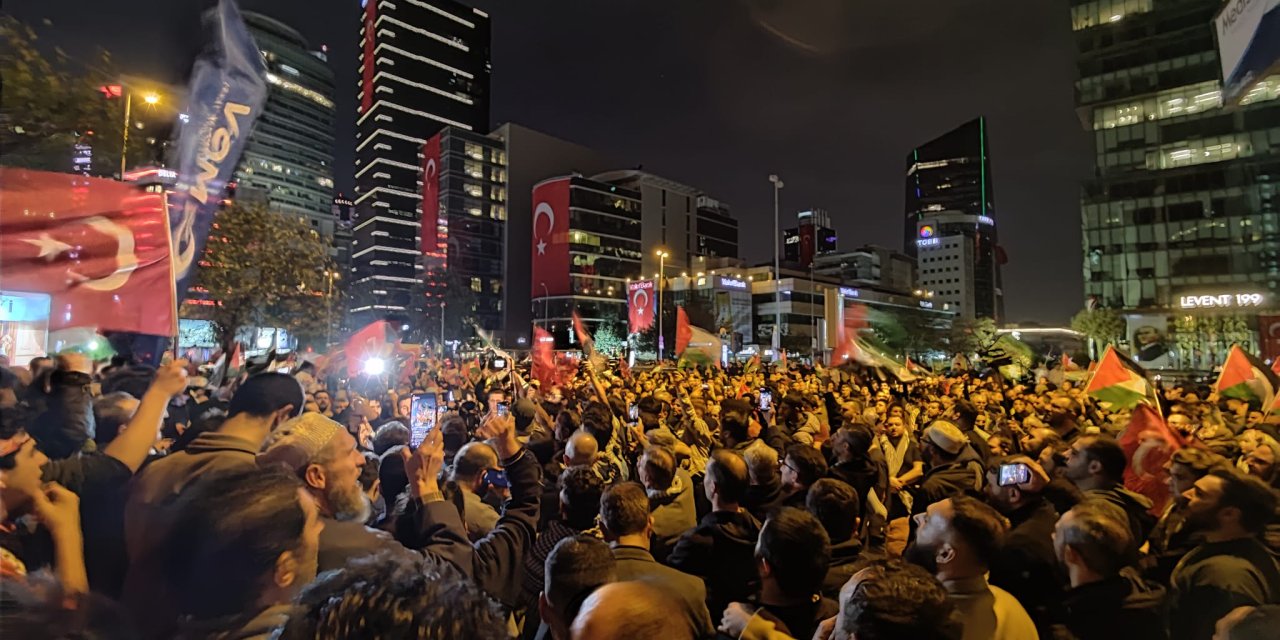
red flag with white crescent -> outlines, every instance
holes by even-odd
[[[628,307],[629,333],[638,333],[647,330],[653,326],[655,313],[656,302],[654,298],[655,284],[653,280],[641,280],[628,283]]]
[[[177,323],[168,214],[162,193],[149,193],[127,183],[75,175],[7,168],[0,170],[0,287],[8,291],[50,294],[52,299],[49,330],[82,327],[156,335],[175,335]]]
[[[540,182],[532,190],[533,215],[532,220],[531,274],[531,289],[534,295],[561,296],[571,294],[569,271],[570,262],[569,251],[569,202],[571,177],[564,177]]]
[[[427,140],[422,149],[423,158],[422,163],[423,175],[421,231],[421,250],[424,255],[444,257],[447,246],[447,233],[442,234],[439,222],[439,212],[440,134],[436,134]]]
[[[554,338],[545,330],[539,327],[534,327],[533,345],[531,352],[531,376],[540,382],[542,390],[545,392],[559,385],[559,373],[554,360]]]

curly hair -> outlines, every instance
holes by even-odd
[[[389,640],[468,638],[478,640],[503,640],[507,638],[505,621],[498,605],[474,583],[463,576],[451,565],[432,556],[400,551],[384,551],[373,555],[351,560],[345,568],[323,574],[302,591],[296,602],[301,611],[291,617],[278,635],[281,640],[324,640],[357,637],[379,638]]]

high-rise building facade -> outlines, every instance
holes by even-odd
[[[832,227],[827,210],[815,208],[798,212],[797,217],[798,226],[783,231],[783,260],[797,267],[807,269],[814,263],[816,256],[837,252],[837,233]]]
[[[359,87],[357,95],[357,124],[352,264],[347,293],[353,326],[381,318],[405,322],[419,319],[426,302],[418,296],[424,273],[423,251],[437,238],[438,212],[423,212],[422,150],[428,139],[447,126],[478,132],[489,129],[490,29],[487,14],[451,0],[363,0]]]
[[[814,262],[815,274],[840,281],[846,284],[875,287],[885,291],[907,295],[914,291],[916,279],[916,260],[902,252],[886,247],[875,245],[866,245],[856,250],[830,253],[815,257]]]
[[[324,51],[314,50],[296,30],[273,18],[252,12],[244,12],[244,19],[265,60],[267,68],[268,96],[265,106],[249,137],[235,174],[237,200],[249,203],[261,203],[280,213],[306,218],[314,230],[329,242],[334,238],[336,222],[332,212],[334,127],[333,76]]]
[[[1072,25],[1078,50],[1077,111],[1095,143],[1095,176],[1084,183],[1081,196],[1085,295],[1088,303],[1123,311],[1128,321],[1126,343],[1141,363],[1152,368],[1206,369],[1221,363],[1232,342],[1280,357],[1280,345],[1270,345],[1266,337],[1280,321],[1280,235],[1276,199],[1280,175],[1280,76],[1264,79],[1237,106],[1223,108],[1220,69],[1212,20],[1223,4],[1218,0],[1073,0]]]
[[[904,252],[918,260],[919,286],[940,298],[962,319],[989,318],[1003,320],[1003,295],[1001,269],[1004,259],[998,242],[990,160],[985,118],[978,117],[911,151],[906,158]]]
[[[543,181],[534,187],[535,213],[533,221],[532,277],[534,324],[549,330],[561,346],[571,343],[571,319],[575,309],[586,324],[592,327],[600,322],[623,323],[627,317],[627,283],[640,277],[643,254],[642,235],[642,202],[640,192],[613,184],[578,176],[566,176]]]

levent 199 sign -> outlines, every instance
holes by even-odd
[[[1225,308],[1238,307],[1261,307],[1265,299],[1262,293],[1235,293],[1233,294],[1201,295],[1186,295],[1180,296],[1180,308],[1187,309]]]

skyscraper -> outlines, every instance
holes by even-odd
[[[1120,310],[1128,320],[1126,343],[1144,366],[1206,369],[1221,363],[1232,342],[1277,358],[1280,346],[1268,339],[1273,332],[1280,336],[1280,306],[1276,299],[1280,278],[1280,224],[1277,220],[1276,195],[1280,180],[1280,76],[1270,76],[1251,90],[1237,107],[1223,108],[1221,73],[1212,19],[1223,3],[1217,0],[1152,1],[1072,1],[1072,24],[1078,51],[1077,111],[1095,143],[1095,172],[1082,188],[1083,266],[1085,295],[1090,304]]]
[[[996,234],[994,198],[985,118],[979,117],[911,151],[906,158],[904,252],[918,259],[919,286],[937,297],[946,307],[965,319],[990,318],[1000,321],[1003,317],[1003,294],[1000,266],[1004,262]]]
[[[425,303],[413,294],[424,274],[423,251],[434,247],[440,218],[438,211],[422,212],[422,150],[428,139],[447,126],[478,132],[487,130],[489,116],[490,36],[488,15],[451,0],[364,0],[361,32],[360,79],[358,95],[352,269],[348,282],[349,310],[353,327],[381,317],[404,323]]]
[[[333,162],[334,128],[333,75],[323,51],[314,50],[296,30],[273,18],[252,12],[243,12],[244,20],[265,59],[267,67],[268,97],[263,111],[248,140],[235,174],[237,201],[264,203],[276,212],[306,218],[314,230],[330,242],[334,236],[336,220],[333,214]]]
[[[797,215],[798,226],[786,229],[782,232],[784,245],[783,260],[792,264],[794,268],[808,269],[814,262],[816,256],[832,253],[837,250],[837,234],[831,225],[829,213],[823,209],[816,208],[800,211]]]

